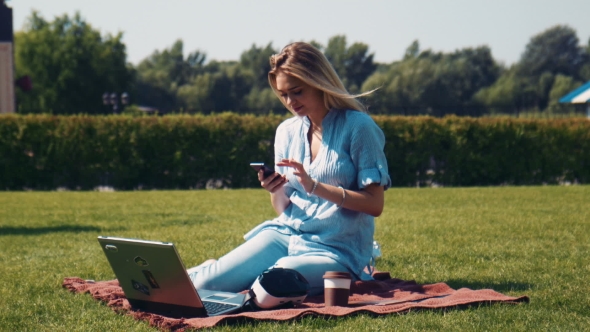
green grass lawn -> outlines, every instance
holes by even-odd
[[[382,245],[383,256],[376,267],[402,279],[413,279],[420,283],[446,282],[453,288],[491,288],[508,295],[530,297],[529,304],[479,306],[461,310],[420,311],[407,314],[376,317],[365,315],[334,319],[308,317],[298,321],[281,323],[261,322],[221,327],[216,330],[304,330],[327,329],[339,331],[407,330],[550,330],[569,331],[590,330],[590,186],[549,187],[495,187],[485,188],[391,189],[387,191],[385,212],[376,221],[376,238]],[[107,280],[115,278],[96,240],[98,234],[174,242],[187,266],[196,265],[208,258],[219,257],[243,241],[241,236],[258,223],[273,216],[267,193],[260,189],[245,190],[192,191],[84,192],[0,192],[0,329],[8,331],[22,330],[99,331],[154,331],[148,324],[115,312],[89,295],[73,294],[61,287],[64,277],[76,276],[86,279]]]

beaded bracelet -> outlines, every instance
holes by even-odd
[[[338,186],[338,188],[342,189],[342,201],[339,206],[338,204],[337,207],[338,208],[339,208],[344,204],[346,197],[346,193],[345,189],[341,186]]]
[[[315,190],[316,190],[318,183],[319,182],[315,179],[312,179],[312,180],[314,183],[311,191],[307,193],[308,196],[312,196],[313,195]]]

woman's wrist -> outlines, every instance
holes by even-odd
[[[307,188],[306,191],[308,196],[312,196],[314,193],[319,183],[316,179],[310,178],[311,179],[311,183],[309,187],[309,191]]]

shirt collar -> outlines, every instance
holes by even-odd
[[[332,119],[338,111],[332,109],[328,111],[328,112],[322,121],[322,126],[323,130],[328,127],[325,126],[328,125],[333,121],[331,121]],[[305,129],[309,129],[311,122],[307,116],[302,116],[304,117],[300,117],[303,123]]]

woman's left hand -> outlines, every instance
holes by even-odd
[[[301,163],[291,159],[283,159],[275,165],[282,166],[291,167],[294,169],[293,174],[308,193],[312,190],[314,184],[314,180],[308,175]]]

